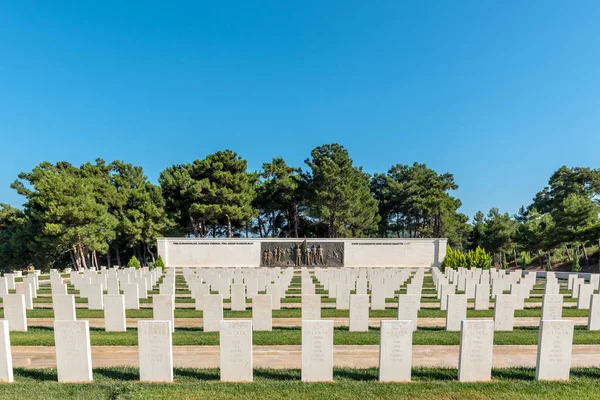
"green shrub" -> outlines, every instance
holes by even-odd
[[[137,269],[140,269],[141,266],[139,261],[138,260],[135,256],[132,256],[127,265],[129,267],[133,267]]]
[[[505,270],[507,269],[507,264],[506,255],[503,251],[501,254],[501,259],[502,269]]]
[[[459,267],[468,267],[467,257],[459,250],[454,250],[447,244],[446,256],[442,265],[442,271],[446,268],[456,269]]]
[[[154,267],[157,268],[161,268],[164,272],[165,268],[165,265],[163,260],[160,254],[154,263]]]

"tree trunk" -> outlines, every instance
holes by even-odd
[[[98,261],[97,254],[95,250],[93,250],[93,257],[95,265],[97,269],[100,269]]]
[[[106,255],[107,263],[107,267],[109,270],[112,266],[111,261],[110,250],[110,246],[109,244]]]
[[[230,238],[232,237],[232,228],[230,216],[227,214],[225,214],[227,226],[227,237]]]
[[[74,245],[70,251],[70,254],[73,262],[73,266],[78,272],[81,268],[81,266],[79,256],[77,250],[75,246]]]
[[[257,217],[258,226],[259,232],[259,237],[262,238],[263,238],[262,225],[262,221],[259,214]]]
[[[122,263],[121,263],[119,247],[117,243],[115,243],[115,249],[117,262],[119,267],[123,267]]]
[[[152,263],[154,264],[156,260],[155,258],[155,254],[151,251],[150,246],[147,244],[146,243],[147,250],[150,254],[151,255]]]
[[[87,263],[86,262],[85,255],[82,248],[81,243],[79,243],[78,246],[78,252],[80,256],[82,263],[83,268],[88,269]]]
[[[198,224],[191,215],[189,217],[192,230],[195,237],[197,238],[199,237]]]
[[[248,238],[249,236],[249,223],[247,220],[245,227],[245,237]]]
[[[569,262],[572,262],[568,247],[566,245],[565,247],[565,251]]]
[[[552,258],[551,250],[548,250],[547,255],[548,259],[548,263],[550,267],[551,270],[552,268],[552,261],[551,256]]]
[[[542,253],[540,249],[537,250],[537,251],[539,263],[540,266],[543,270],[543,266]]]
[[[298,230],[299,220],[299,206],[300,205],[296,204],[294,206],[294,237],[297,238],[298,238],[299,234]],[[600,241],[599,239],[599,243],[600,245]]]
[[[145,262],[147,257],[147,245],[146,247],[143,243],[141,246],[143,251],[143,259],[142,266],[145,266]]]
[[[587,268],[589,269],[590,267],[589,259],[587,253],[585,246],[586,245],[582,245],[583,252],[586,263]]]

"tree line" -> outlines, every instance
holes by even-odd
[[[493,255],[499,264],[512,252],[516,260],[517,252],[541,254],[566,249],[571,258],[574,251],[587,255],[586,247],[600,235],[598,196],[600,192],[600,170],[561,167],[551,178],[548,186],[538,193],[530,206],[524,207],[514,217],[493,209],[486,215],[478,212],[471,224],[466,215],[458,212],[462,202],[452,194],[458,187],[451,173],[439,173],[420,163],[392,165],[387,172],[369,175],[353,162],[345,148],[336,143],[317,146],[304,161],[304,168],[288,165],[282,157],[263,164],[259,171],[248,171],[246,160],[230,150],[220,151],[189,163],[171,165],[159,174],[158,185],[150,182],[141,167],[118,161],[108,163],[101,159],[76,167],[67,162],[41,163],[28,172],[22,172],[11,186],[26,199],[22,209],[0,204],[0,267],[4,269],[22,268],[30,264],[44,268],[71,265],[77,268],[104,265],[122,265],[133,255],[143,264],[156,261],[156,238],[161,236],[214,237],[392,237],[400,238],[447,237],[452,248],[466,252],[481,247]]]

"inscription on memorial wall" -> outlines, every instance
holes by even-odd
[[[272,267],[299,266],[326,266],[339,267],[344,265],[344,242],[324,242],[304,240],[300,240],[296,242],[261,242],[261,266]]]

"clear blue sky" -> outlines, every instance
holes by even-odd
[[[396,163],[424,162],[435,170],[454,174],[466,215],[495,206],[513,214],[546,184],[551,173],[561,165],[600,167],[600,2],[595,1],[280,1],[143,2],[127,1],[3,1],[0,10],[0,201],[19,206],[23,201],[9,186],[20,171],[28,171],[41,161],[67,160],[77,165],[96,158],[119,159],[143,166],[152,182],[170,164],[188,162],[220,149],[231,148],[247,159],[252,170],[276,156],[283,156],[289,163],[300,166],[315,146],[336,141],[348,148],[352,159],[369,173],[384,171]]]

